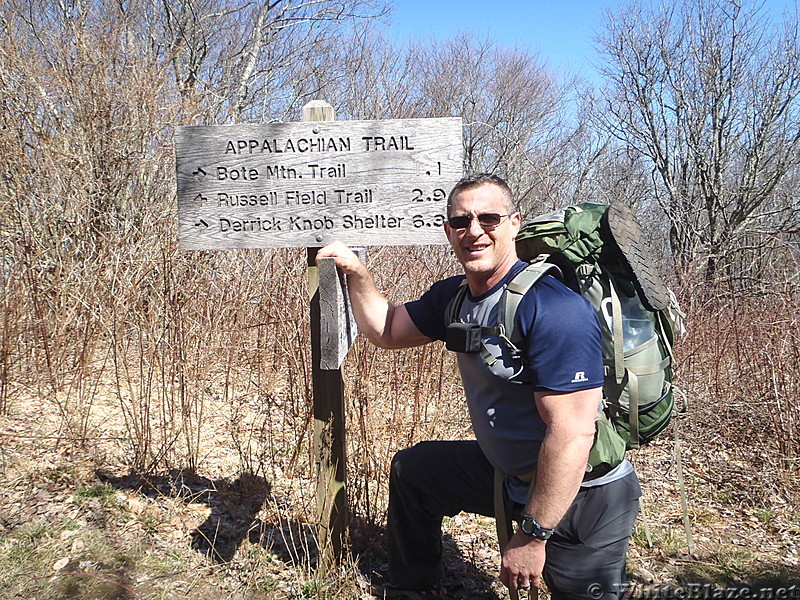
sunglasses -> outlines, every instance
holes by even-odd
[[[449,226],[454,229],[465,229],[469,227],[472,220],[476,217],[482,229],[492,229],[498,226],[504,218],[511,216],[511,214],[483,213],[474,217],[471,215],[455,216],[448,219]]]

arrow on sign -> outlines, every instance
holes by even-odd
[[[198,167],[198,169],[192,173],[193,175],[198,176],[205,176],[206,174],[206,172],[201,168],[203,167]]]
[[[195,226],[202,226],[207,227],[209,226],[207,222],[202,219],[200,219],[196,224],[195,222]]]

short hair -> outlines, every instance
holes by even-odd
[[[461,192],[480,187],[484,185],[496,185],[502,192],[508,214],[513,214],[517,211],[513,193],[506,181],[497,175],[489,173],[482,172],[468,175],[457,182],[448,195],[446,208],[448,217],[450,216],[453,198]]]

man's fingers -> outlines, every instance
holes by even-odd
[[[517,589],[525,590],[529,590],[532,586],[532,578],[525,576],[519,576],[516,581],[517,583]]]
[[[505,568],[501,568],[500,579],[503,584],[509,589],[514,590],[522,588],[521,584],[523,580],[523,576],[518,571]]]
[[[500,573],[500,580],[503,585],[512,590],[529,590],[532,586],[536,588],[538,578],[536,578],[516,572],[512,573],[510,569],[503,567]]]
[[[338,240],[319,249],[317,253],[317,258],[332,257],[337,257],[349,252],[349,248],[340,242]]]

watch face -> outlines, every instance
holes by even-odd
[[[523,517],[520,524],[523,531],[527,534],[532,535],[534,528],[534,523],[530,520]]]
[[[520,527],[524,533],[525,533],[540,540],[548,540],[552,534],[553,530],[543,528],[533,518],[528,515],[523,515],[523,516],[520,522]]]

